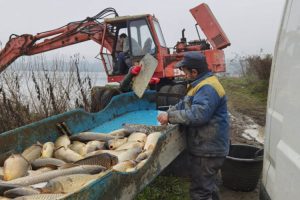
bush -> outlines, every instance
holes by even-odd
[[[271,70],[272,62],[272,55],[268,54],[267,54],[263,56],[259,55],[247,56],[244,60],[246,64],[246,75],[250,77],[255,79],[269,81],[270,74]]]

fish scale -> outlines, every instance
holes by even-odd
[[[105,167],[107,169],[111,168],[114,165],[118,163],[118,159],[117,156],[112,155],[108,153],[102,153],[102,154],[91,156],[78,161],[73,164],[86,165],[99,165]]]
[[[35,195],[33,195],[18,197],[14,199],[16,200],[53,200],[62,198],[62,197],[66,195],[63,194],[39,194]]]

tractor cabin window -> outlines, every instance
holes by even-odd
[[[154,54],[156,50],[152,35],[145,19],[141,19],[139,20],[131,21],[130,24],[130,40],[131,50],[132,56],[143,56],[148,53],[153,54]]]

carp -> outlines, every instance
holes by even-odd
[[[56,168],[61,166],[65,164],[65,163],[67,163],[62,160],[54,158],[39,158],[37,159],[31,163],[33,169],[39,169],[37,168],[47,167]]]
[[[121,139],[116,139],[110,140],[107,142],[108,146],[108,147],[110,150],[114,150],[120,146],[124,144],[128,141],[128,138],[125,138]]]
[[[126,172],[127,169],[132,168],[136,166],[136,163],[133,161],[129,160],[127,161],[121,162],[114,166],[112,168],[113,171]]]
[[[87,155],[86,154],[97,150],[101,150],[104,149],[105,142],[95,141],[91,141],[89,142],[83,147],[81,153],[79,154],[83,155]]]
[[[85,146],[85,143],[83,143],[79,141],[73,141],[71,145],[69,145],[69,148],[77,153],[82,155],[81,153],[85,150],[83,150]]]
[[[17,178],[25,176],[30,168],[31,167],[30,164],[22,155],[18,154],[14,154],[9,157],[9,158],[5,160],[3,170],[3,178],[5,181],[9,181]]]
[[[119,162],[122,162],[128,160],[132,160],[136,159],[136,158],[142,150],[142,148],[140,147],[134,147],[136,148],[128,149],[128,150],[124,152],[119,155],[118,154],[118,158]]]
[[[101,133],[87,132],[83,132],[77,135],[73,135],[69,138],[73,141],[75,140],[83,142],[87,142],[96,140],[99,141],[107,141],[112,139],[123,138],[123,136],[117,136],[106,134]]]
[[[38,194],[42,193],[37,189],[36,189],[29,187],[19,187],[17,188],[11,189],[6,191],[5,193],[4,191],[4,196],[10,198],[15,198],[21,196],[25,196]]]
[[[45,142],[47,143],[43,144],[42,150],[41,155],[42,153],[41,157],[45,158],[49,158],[53,157],[53,154],[55,146],[53,142]]]
[[[117,156],[126,151],[127,150],[98,150],[93,152],[92,152],[85,155],[85,157],[89,157],[94,155],[98,155],[104,153],[109,153],[109,154]]]
[[[82,159],[84,157],[79,154],[75,152],[68,148],[66,148],[62,146],[63,147],[58,148],[54,153],[56,159],[57,158],[63,160],[67,162],[75,162]]]
[[[100,176],[98,175],[76,174],[72,174],[74,175],[70,175],[58,177],[50,180],[44,188],[42,188],[43,193],[70,193],[76,191],[80,189],[89,181],[97,179]]]
[[[71,142],[68,136],[67,135],[63,135],[63,136],[58,137],[56,141],[55,142],[55,148],[59,148],[63,146],[63,147],[67,148],[71,143]]]
[[[99,165],[105,167],[106,169],[110,169],[110,168],[118,163],[118,157],[114,155],[107,153],[103,153],[101,154],[88,157],[85,158],[76,162],[74,162],[74,164],[83,165]]]
[[[63,197],[65,195],[63,194],[37,194],[35,195],[23,196],[15,198],[14,200],[48,200],[59,199]]]
[[[9,181],[5,182],[11,184],[16,184],[24,186],[33,185],[39,183],[45,182],[57,177],[66,175],[77,174],[95,174],[103,171],[105,168],[101,166],[91,165],[86,165],[82,166],[78,166],[70,168],[64,169],[55,170],[47,172],[45,172],[42,174],[32,176],[22,177]]]
[[[25,149],[21,155],[28,161],[31,163],[34,160],[40,157],[41,155],[42,145],[39,143],[35,144],[33,144],[33,145]]]
[[[135,161],[139,163],[140,162],[143,160],[147,159],[148,158],[149,158],[153,151],[152,149],[148,150],[147,150],[141,153],[136,157]]]
[[[161,132],[154,132],[150,134],[147,137],[147,138],[144,148],[146,150],[153,150],[155,147],[158,141],[162,134]]]
[[[132,132],[127,131],[126,129],[122,128],[123,129],[118,129],[111,132],[108,134],[111,135],[116,136],[125,137],[129,136]]]
[[[128,137],[128,142],[140,142],[145,143],[147,136],[145,133],[137,132],[133,133]]]
[[[133,149],[131,148],[139,147],[143,148],[145,143],[137,142],[128,142],[118,147],[116,150],[124,150]]]

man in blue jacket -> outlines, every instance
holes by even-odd
[[[216,176],[224,161],[229,151],[229,135],[228,130],[229,126],[227,108],[227,100],[224,89],[216,77],[208,70],[208,66],[204,55],[199,52],[186,52],[183,59],[175,65],[185,72],[185,77],[189,83],[186,96],[179,103],[172,107],[165,113],[158,115],[158,121],[162,124],[170,123],[183,125],[186,131],[187,141],[187,146],[190,158],[190,169],[191,177],[190,196],[192,200],[210,200],[219,199],[218,190],[216,183]]]

